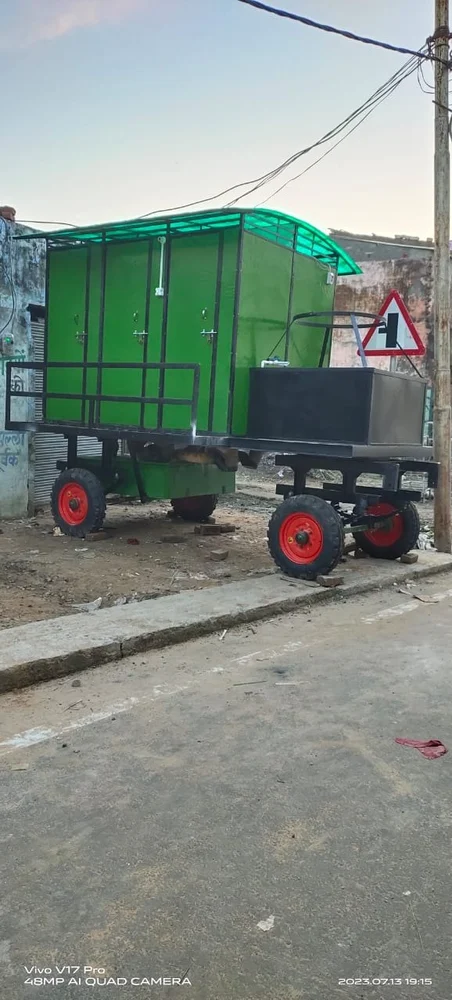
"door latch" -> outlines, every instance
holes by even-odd
[[[213,330],[211,330],[207,331],[205,329],[201,331],[201,336],[206,338],[207,342],[212,345],[215,335],[216,337],[217,331]]]
[[[209,344],[213,344],[213,340],[216,335],[217,331],[212,329],[207,331],[204,327],[201,332],[201,336],[205,337]],[[207,308],[203,308],[201,312],[201,316],[203,320],[207,319],[208,312]]]
[[[145,338],[148,336],[148,332],[144,330],[140,331],[139,332],[136,328],[133,333],[133,337],[137,338],[138,343],[142,344],[145,342]],[[139,314],[136,310],[133,315],[134,320],[136,326],[138,322]]]
[[[85,331],[81,331],[77,330],[75,334],[75,338],[79,344],[83,344],[87,336]],[[79,314],[74,314],[74,322],[77,328],[80,320]]]

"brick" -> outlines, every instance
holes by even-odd
[[[236,525],[212,523],[207,522],[195,526],[194,533],[200,535],[217,535],[229,533],[235,533],[237,529]]]
[[[160,542],[169,544],[171,543],[175,544],[182,543],[186,541],[186,536],[180,535],[175,532],[172,534],[164,535],[160,538]]]
[[[418,554],[414,552],[410,552],[402,555],[400,558],[400,563],[411,565],[417,563],[419,558]]]
[[[344,577],[340,576],[328,576],[320,575],[316,577],[316,582],[321,586],[328,588],[334,588],[343,584],[344,582]]]
[[[195,534],[204,536],[211,535],[220,535],[222,532],[222,526],[218,524],[202,523],[204,524],[195,525],[194,530]]]
[[[210,558],[214,561],[223,561],[227,559],[229,555],[229,551],[225,549],[218,549],[214,550],[211,550],[210,554]]]

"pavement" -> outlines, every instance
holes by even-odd
[[[452,557],[434,552],[419,553],[418,563],[409,566],[396,562],[349,558],[337,568],[344,583],[338,588],[326,589],[315,583],[295,581],[281,574],[271,573],[239,582],[205,589],[201,591],[189,590],[179,594],[91,612],[44,620],[0,631],[0,693],[118,659],[138,651],[166,646],[205,634],[289,612],[296,608],[334,599],[345,599],[359,593],[400,584],[409,579],[413,581],[452,569]]]
[[[108,665],[3,696],[0,746],[1,860],[0,994],[3,1000],[105,998],[189,997],[193,1000],[392,1000],[450,1000],[452,980],[450,862],[452,752],[434,762],[395,742],[395,737],[438,738],[452,748],[451,713],[452,572],[416,584],[417,599],[387,588],[339,602],[299,609],[281,617],[163,649],[137,654]],[[34,966],[50,969],[47,977],[65,979],[55,986],[41,983]],[[165,985],[186,975],[192,986]],[[106,971],[84,973],[85,966]],[[147,986],[152,977],[163,985]]]

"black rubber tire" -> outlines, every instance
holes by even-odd
[[[82,538],[91,533],[96,532],[102,528],[106,511],[106,501],[104,489],[100,481],[91,471],[79,468],[72,468],[62,472],[53,485],[51,497],[51,509],[55,523],[65,535]],[[69,524],[60,513],[58,501],[62,488],[71,483],[77,484],[84,489],[88,500],[88,508],[86,516],[80,524]]]
[[[420,522],[417,508],[411,501],[399,504],[393,503],[394,507],[403,519],[403,531],[401,537],[395,542],[387,546],[375,545],[365,532],[353,534],[358,548],[375,558],[390,560],[394,560],[407,553],[415,547],[420,533]]]
[[[269,551],[277,566],[287,575],[301,579],[314,579],[319,575],[325,575],[331,572],[338,564],[343,554],[344,540],[344,533],[342,520],[337,512],[331,505],[321,498],[308,495],[299,495],[288,499],[277,507],[269,522],[267,537]],[[289,516],[297,513],[305,514],[316,520],[322,531],[323,537],[322,549],[313,561],[305,563],[300,563],[291,559],[284,551],[281,546],[281,530],[284,523]]]
[[[203,495],[199,496],[192,496],[172,499],[171,504],[175,515],[186,521],[193,522],[204,522],[211,516],[216,508],[218,500],[218,495]]]

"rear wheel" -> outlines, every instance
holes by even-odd
[[[417,509],[413,503],[409,502],[399,506],[391,503],[382,502],[371,505],[367,508],[366,513],[383,519],[387,517],[387,523],[374,529],[353,534],[358,547],[368,554],[376,558],[394,560],[405,554],[415,547],[420,531],[420,523]]]
[[[217,495],[202,495],[200,496],[192,496],[172,499],[171,504],[175,515],[186,521],[197,522],[202,522],[207,520],[213,513],[216,508],[218,499]]]
[[[307,495],[300,495],[286,500],[277,508],[268,525],[268,548],[275,562],[286,574],[297,578],[314,579],[320,574],[327,574],[336,567],[343,553],[344,535],[342,521],[336,510],[328,503],[320,498]]]
[[[106,505],[104,489],[98,478],[91,471],[75,468],[66,470],[57,478],[52,489],[51,504],[52,513],[56,524],[65,534],[76,537],[84,537],[88,534],[99,530],[102,526],[105,517]]]

